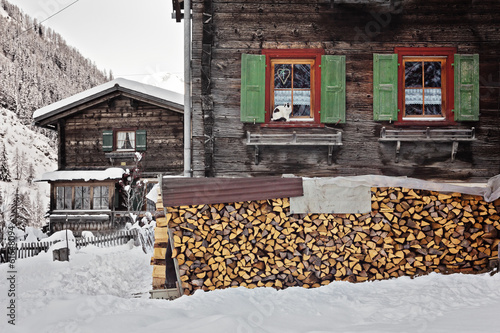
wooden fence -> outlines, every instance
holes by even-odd
[[[138,229],[131,229],[133,230],[123,231],[108,235],[93,237],[76,239],[76,247],[79,248],[84,247],[88,245],[94,245],[100,247],[111,247],[125,244],[132,239],[136,239],[138,233]]]
[[[123,231],[108,235],[86,238],[80,238],[75,240],[76,246],[78,249],[89,245],[94,245],[100,247],[111,247],[125,244],[133,239],[140,243],[145,253],[150,252],[148,251],[154,247],[154,231],[150,231],[149,229],[143,229],[145,232],[140,232],[136,229],[126,231]],[[52,245],[60,241],[61,240],[55,241],[44,241],[27,243],[23,243],[17,246],[16,251],[16,259],[21,259],[36,256],[42,251],[47,252]],[[7,248],[0,248],[1,255],[0,262],[5,262],[7,258]]]

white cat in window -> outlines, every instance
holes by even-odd
[[[292,110],[290,103],[286,103],[283,105],[277,106],[273,111],[272,117],[271,120],[274,121],[288,121]]]

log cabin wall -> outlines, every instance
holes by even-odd
[[[101,103],[74,115],[67,117],[63,125],[64,133],[64,147],[59,149],[59,160],[65,163],[58,168],[64,170],[76,169],[80,170],[89,169],[103,169],[115,166],[130,166],[135,165],[132,158],[123,159],[119,158],[110,159],[102,149],[104,130],[123,129],[137,129],[146,130],[147,144],[142,163],[143,174],[153,173],[178,174],[183,171],[183,114],[165,109],[126,97],[122,96],[112,99],[108,102]]]
[[[432,179],[475,180],[488,178],[500,173],[500,56],[499,52],[500,34],[497,23],[500,19],[500,2],[493,0],[480,1],[462,0],[413,0],[393,1],[394,7],[368,7],[359,5],[337,4],[333,1],[307,0],[274,1],[248,0],[234,1],[216,0],[193,0],[193,170],[195,176],[249,176],[291,174],[302,176],[333,176],[374,174]],[[460,54],[480,54],[480,117],[478,122],[457,123],[456,128],[475,128],[477,141],[460,143],[455,162],[450,159],[451,143],[433,143],[411,142],[402,144],[399,162],[395,159],[396,142],[382,143],[378,141],[382,127],[394,128],[394,123],[373,121],[373,53],[393,53],[395,47],[455,47]],[[304,128],[285,129],[263,128],[258,124],[247,124],[240,121],[240,77],[242,53],[260,54],[263,49],[297,49],[302,48],[321,48],[328,54],[346,56],[346,123],[328,126],[343,131],[343,145],[334,149],[333,163],[328,166],[326,147],[263,147],[258,166],[254,162],[254,149],[244,144],[246,132],[259,133],[329,133],[329,128],[308,129]]]
[[[500,229],[500,199],[490,203],[483,201],[482,197],[456,193],[446,194],[429,191],[400,188],[372,188],[372,212],[365,214],[290,214],[289,198],[222,204],[167,207],[167,215],[157,219],[154,254],[152,258],[153,272],[153,289],[165,289],[166,273],[166,258],[170,228],[174,246],[172,257],[177,260],[179,276],[185,294],[193,294],[197,289],[210,290],[241,286],[252,288],[264,286],[280,289],[292,286],[317,287],[338,280],[356,282],[385,279],[402,276],[418,276],[432,272],[449,273],[455,272],[476,273],[488,271],[491,262],[498,261],[498,249]],[[164,210],[160,200],[156,208]]]

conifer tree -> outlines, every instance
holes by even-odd
[[[5,147],[2,143],[2,148],[0,152],[0,181],[9,182],[11,182],[11,177],[6,153],[5,148]]]
[[[46,212],[41,195],[40,195],[39,191],[36,191],[36,197],[32,200],[31,205],[31,225],[40,228],[42,227],[44,221],[44,217]]]
[[[4,207],[3,200],[2,191],[0,191],[0,248],[3,241],[4,235],[5,226],[4,213]]]
[[[13,161],[14,172],[14,176],[15,180],[20,180],[22,175],[22,165],[21,156],[19,152],[19,150],[16,146],[16,149]]]
[[[20,192],[18,187],[16,187],[16,190],[12,199],[10,206],[10,222],[23,231],[29,222],[29,212],[26,206],[26,196]]]
[[[35,176],[35,171],[32,163],[29,163],[27,174],[27,179],[28,183],[30,183],[34,180]]]

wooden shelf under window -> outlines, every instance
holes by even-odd
[[[125,160],[132,160],[135,158],[136,152],[134,151],[117,151],[113,152],[107,153],[106,152],[105,157],[110,159],[112,161],[116,159]]]
[[[454,162],[458,147],[458,142],[468,142],[476,140],[475,135],[475,128],[467,129],[432,129],[428,127],[425,129],[405,129],[387,130],[384,126],[381,131],[379,141],[382,142],[397,142],[396,147],[396,163],[399,162],[399,155],[401,142],[452,142],[451,161]]]
[[[342,133],[340,132],[329,134],[298,134],[294,132],[290,134],[261,134],[251,133],[247,131],[247,135],[246,146],[255,146],[255,164],[259,164],[260,147],[263,146],[328,146],[328,164],[331,165],[333,152],[333,147],[342,145]]]

